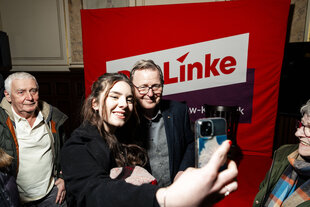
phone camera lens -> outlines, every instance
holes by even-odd
[[[208,121],[204,122],[203,122],[201,126],[201,132],[200,132],[202,136],[208,136],[212,135],[212,123]]]

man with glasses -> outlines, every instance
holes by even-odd
[[[308,100],[306,104],[301,107],[300,111],[302,116],[301,121],[298,123],[295,135],[299,140],[299,144],[291,144],[282,146],[274,153],[272,165],[264,180],[260,186],[260,190],[256,196],[254,201],[253,206],[294,206],[303,207],[310,206],[310,100]]]
[[[163,75],[160,67],[151,60],[139,60],[134,66],[130,74],[130,78],[135,88],[135,94],[138,104],[138,110],[140,117],[140,128],[137,130],[147,149],[149,158],[152,175],[157,179],[159,186],[167,186],[187,168],[194,166],[194,136],[191,130],[190,122],[188,114],[188,109],[185,104],[169,100],[163,100],[162,97],[163,88],[164,84]]]

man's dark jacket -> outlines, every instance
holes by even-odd
[[[172,182],[177,173],[184,170],[189,167],[194,167],[195,163],[194,136],[191,126],[188,112],[188,108],[186,104],[170,100],[166,100],[162,99],[159,105],[160,109],[163,116],[168,146],[169,160],[170,177]],[[137,131],[141,140],[145,139],[147,132],[147,123],[143,117],[140,118],[141,124],[141,129]]]

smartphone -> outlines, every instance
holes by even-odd
[[[207,164],[210,159],[212,155],[221,144],[226,140],[227,140],[227,126],[226,121],[224,118],[218,117],[213,117],[211,118],[202,118],[195,121],[195,164],[198,168],[202,167],[206,164]],[[222,168],[225,167],[224,165]]]

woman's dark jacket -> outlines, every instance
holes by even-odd
[[[137,186],[127,183],[123,180],[111,179],[109,175],[112,168],[116,167],[115,160],[110,151],[106,143],[95,126],[93,126],[88,123],[84,123],[74,131],[62,149],[61,154],[61,163],[63,174],[65,180],[67,193],[67,200],[70,206],[85,207],[89,206],[94,207],[99,206],[111,207],[122,206],[133,206],[137,207],[158,206],[155,194],[159,187],[149,184],[144,184],[140,186]]]
[[[295,145],[289,144],[291,145],[286,145],[282,146],[277,150],[274,153],[272,165],[265,178],[260,185],[259,190],[254,200],[253,207],[257,207],[264,206],[263,204],[267,201],[268,197],[277,183],[284,171],[287,167],[289,164],[287,157],[287,156],[293,152],[298,149],[298,144],[293,144]],[[309,207],[310,205],[310,201],[307,201],[297,206],[298,207]]]

